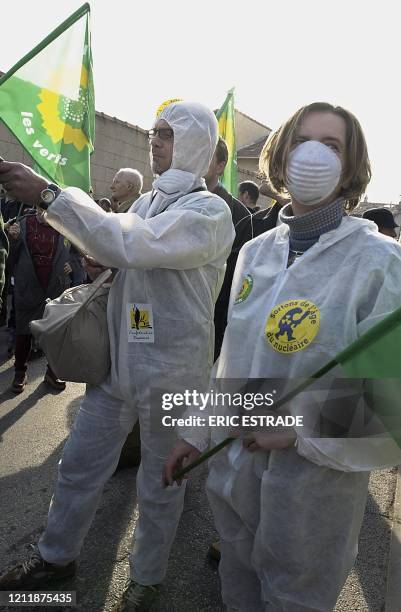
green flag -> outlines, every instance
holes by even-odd
[[[371,378],[376,379],[401,378],[400,352],[401,348],[401,308],[399,308],[372,327],[346,349],[336,356],[335,360],[343,366],[349,376],[356,378]]]
[[[336,356],[336,361],[341,365],[348,376],[357,379],[365,379],[365,399],[372,413],[377,415],[388,433],[401,448],[401,366],[400,359],[401,337],[401,307],[366,332],[345,350]]]
[[[90,190],[90,155],[93,150],[95,122],[94,95],[89,20],[90,5],[85,4],[65,21],[0,79],[0,117],[33,159],[37,170],[62,187],[69,186],[79,187],[86,191]]]
[[[223,175],[221,181],[223,185],[232,195],[237,196],[237,154],[236,147],[235,124],[234,91],[234,87],[228,93],[223,105],[217,113],[217,118],[219,126],[219,135],[226,141],[229,155],[226,167]]]

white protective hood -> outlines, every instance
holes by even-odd
[[[203,177],[207,172],[215,150],[218,138],[218,124],[214,113],[206,107],[198,103],[190,102],[177,102],[168,106],[163,110],[158,118],[166,121],[174,132],[174,145],[171,169],[189,172],[199,178]]]
[[[166,209],[172,202],[196,189],[207,186],[203,178],[208,169],[216,147],[218,136],[218,125],[214,113],[200,103],[178,102],[165,107],[155,122],[161,119],[165,120],[174,132],[174,144],[171,168],[155,179],[152,186],[157,193],[148,210],[146,217],[150,217]]]

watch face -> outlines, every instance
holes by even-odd
[[[47,204],[51,204],[54,200],[55,198],[55,194],[53,190],[46,188],[41,193],[41,198],[43,202]]]

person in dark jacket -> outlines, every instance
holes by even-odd
[[[378,227],[379,232],[392,238],[397,239],[397,234],[396,230],[399,226],[395,221],[394,217],[392,213],[388,208],[382,207],[377,207],[365,211],[362,215],[363,218],[373,221]]]
[[[14,293],[16,317],[15,374],[11,389],[16,393],[21,393],[25,388],[27,381],[27,364],[32,344],[32,338],[29,325],[32,320],[42,318],[47,298],[54,299],[70,286],[72,269],[70,262],[70,244],[66,239],[44,221],[43,213],[39,212],[35,215],[26,217],[19,223],[12,224],[9,229],[11,247],[14,254]],[[57,390],[64,390],[66,385],[64,381],[59,380],[48,365],[44,380],[46,384]]]
[[[228,150],[227,145],[223,138],[219,137],[215,152],[211,162],[207,173],[204,178],[209,191],[221,197],[226,202],[229,207],[231,212],[234,229],[242,222],[251,232],[251,215],[246,206],[237,199],[225,189],[219,180],[223,173],[228,160]],[[242,245],[235,239],[232,250],[227,262],[226,272],[221,290],[215,306],[215,315],[214,319],[215,329],[215,340],[214,359],[216,360],[219,356],[225,329],[227,322],[227,313],[232,280],[235,265],[239,250]]]
[[[4,283],[0,293],[0,327],[4,325],[8,325],[9,341],[9,355],[13,353],[15,332],[14,325],[14,307],[9,308],[8,297],[12,292],[11,278],[12,274],[12,257],[8,257],[5,262],[4,277]],[[7,232],[10,220],[24,214],[29,208],[29,206],[13,199],[3,190],[0,195],[0,210],[2,219],[4,223],[4,230]]]
[[[252,214],[260,210],[260,207],[256,205],[260,194],[258,185],[253,181],[244,181],[238,184],[238,198],[248,209]]]
[[[215,308],[215,345],[214,356],[215,362],[219,356],[227,323],[227,316],[232,280],[239,252],[243,245],[248,241],[262,233],[276,226],[279,211],[282,204],[278,200],[271,208],[262,209],[252,215],[247,207],[239,200],[232,196],[218,181],[224,172],[228,159],[228,150],[226,142],[220,137],[217,144],[215,153],[206,176],[204,177],[209,191],[218,195],[225,200],[231,211],[233,224],[236,234],[230,255],[227,261],[224,280]]]
[[[9,248],[8,240],[4,230],[3,218],[0,211],[0,308],[1,310],[2,303],[1,298],[3,290],[5,283],[5,266]]]

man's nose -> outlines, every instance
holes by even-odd
[[[163,146],[163,142],[160,138],[159,135],[155,135],[151,140],[151,146],[152,150],[155,148],[160,148]]]

